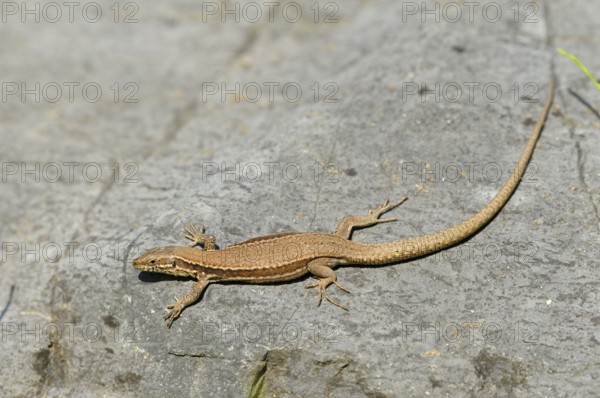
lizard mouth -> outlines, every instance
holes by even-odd
[[[144,260],[141,256],[133,260],[132,265],[135,268],[139,270],[148,270],[152,268],[152,261],[148,262],[144,261]]]
[[[164,270],[176,267],[175,261],[172,258],[172,248],[168,247],[156,248],[148,250],[133,260],[132,266],[137,269],[147,271],[155,271]]]

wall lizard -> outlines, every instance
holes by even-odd
[[[197,280],[191,291],[168,307],[169,311],[163,316],[169,327],[185,308],[197,301],[210,283],[235,281],[250,283],[264,283],[290,281],[309,274],[317,278],[317,282],[307,285],[306,288],[318,287],[318,302],[320,306],[323,296],[336,307],[347,308],[330,298],[326,288],[332,284],[344,291],[349,291],[338,284],[334,267],[346,265],[384,265],[427,255],[457,244],[474,234],[488,223],[501,210],[515,190],[523,176],[547,117],[554,97],[555,83],[553,79],[550,84],[548,97],[543,110],[513,172],[492,200],[478,212],[463,222],[438,232],[412,238],[377,244],[358,243],[350,240],[353,228],[362,228],[397,220],[393,218],[380,219],[381,215],[400,205],[406,198],[391,204],[387,201],[376,209],[363,216],[348,216],[342,219],[333,233],[307,233],[289,232],[258,237],[217,250],[214,236],[204,233],[204,226],[198,229],[191,224],[185,231],[185,237],[192,242],[187,246],[172,246],[150,249],[133,261],[133,267],[139,270],[181,276],[191,277]]]

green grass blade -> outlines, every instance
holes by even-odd
[[[557,51],[561,54],[566,56],[578,66],[579,66],[586,75],[596,86],[599,91],[600,89],[600,84],[596,79],[583,64],[580,60],[573,55],[567,52],[560,48],[557,48]]]

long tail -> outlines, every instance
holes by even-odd
[[[456,244],[473,235],[490,221],[503,207],[516,189],[524,174],[548,115],[553,101],[556,81],[552,80],[550,84],[548,97],[543,110],[513,172],[493,199],[480,211],[468,219],[456,225],[435,233],[405,240],[400,240],[382,244],[370,245],[371,250],[362,250],[358,247],[358,257],[361,257],[360,264],[383,264],[418,257],[438,251]]]

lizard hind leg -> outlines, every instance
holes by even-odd
[[[347,293],[351,293],[348,290],[337,283],[337,277],[335,271],[331,268],[338,264],[335,259],[327,258],[319,258],[308,262],[307,268],[311,274],[319,279],[317,282],[305,286],[305,288],[311,288],[318,287],[319,291],[318,302],[319,307],[321,303],[324,295],[326,300],[342,309],[347,310],[345,306],[331,299],[327,291],[327,287],[332,284],[341,290]]]
[[[394,218],[379,219],[380,216],[404,203],[408,199],[404,197],[397,202],[390,204],[388,198],[384,203],[373,210],[369,210],[368,215],[352,216],[346,216],[341,220],[335,230],[334,234],[345,239],[350,239],[352,232],[354,228],[363,228],[372,226],[381,223],[396,221],[398,220]]]

